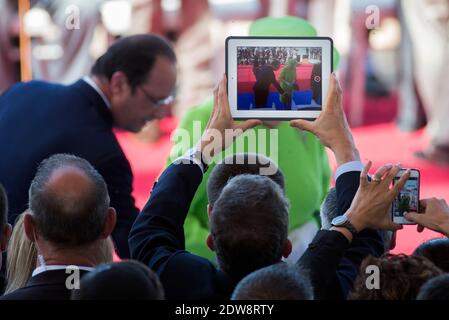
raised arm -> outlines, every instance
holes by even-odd
[[[320,231],[298,263],[309,270],[315,290],[316,298],[323,299],[334,298],[344,296],[347,287],[351,284],[363,257],[369,254],[377,254],[381,246],[381,239],[377,232],[367,228],[379,228],[396,229],[401,227],[389,221],[388,207],[390,199],[385,195],[389,192],[388,185],[385,189],[385,182],[380,189],[372,189],[378,185],[371,185],[368,181],[367,173],[372,163],[366,166],[364,171],[360,174],[362,167],[358,150],[355,146],[351,132],[342,108],[341,89],[334,74],[330,78],[329,90],[323,110],[318,118],[312,122],[304,120],[292,120],[290,125],[314,133],[322,143],[333,151],[338,164],[336,185],[337,189],[338,209],[340,214],[345,213],[349,221],[359,233],[354,237],[348,228],[334,227],[329,231]],[[397,167],[385,166],[376,171],[375,176],[380,179],[384,177],[391,178],[391,172],[397,172]],[[373,216],[363,221],[365,214],[364,210],[371,210]],[[387,208],[376,207],[375,200],[382,204],[387,204]],[[378,192],[378,199],[371,196],[377,191],[382,191],[382,195]],[[397,192],[395,188],[391,193]]]
[[[223,79],[214,93],[214,108],[205,131],[195,148],[169,166],[162,174],[154,187],[150,198],[134,224],[130,234],[129,244],[132,258],[139,260],[147,264],[156,271],[173,255],[185,249],[183,225],[194,195],[202,179],[203,172],[215,154],[220,152],[227,147],[226,143],[231,143],[230,139],[226,139],[226,130],[235,130],[235,137],[252,127],[261,123],[257,120],[249,120],[238,124],[233,121],[230,111],[226,91],[226,78]]]

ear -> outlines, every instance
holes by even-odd
[[[207,245],[211,251],[215,251],[215,245],[214,240],[212,234],[209,233],[206,240]]]
[[[12,232],[12,228],[11,224],[7,223],[4,228],[3,233],[2,240],[0,244],[0,252],[2,252],[6,251]]]
[[[290,240],[288,239],[287,239],[284,245],[284,246],[282,254],[283,257],[286,258],[291,254],[292,250],[292,244]]]
[[[207,212],[209,220],[210,220],[213,208],[212,205],[211,206],[208,202],[207,207]]]
[[[24,230],[27,238],[32,242],[33,242],[37,241],[36,236],[36,229],[33,217],[31,213],[26,212],[25,214],[24,212],[24,222],[23,220],[24,226]]]
[[[117,71],[115,72],[114,72],[109,82],[110,91],[112,95],[123,95],[125,92],[130,90],[128,80],[126,75],[121,71]]]
[[[100,238],[105,239],[110,236],[115,227],[117,218],[116,214],[116,210],[112,207],[109,207],[107,213],[104,225],[103,231]]]

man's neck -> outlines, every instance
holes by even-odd
[[[99,256],[98,252],[99,248],[97,245],[92,245],[87,247],[73,248],[67,249],[55,248],[49,245],[41,244],[39,247],[39,253],[43,258],[46,266],[55,265],[73,265],[89,267],[94,267],[100,263],[105,261],[99,261]]]
[[[107,84],[106,80],[102,79],[101,78],[94,75],[91,75],[89,76],[92,80],[102,92],[108,100],[109,101],[111,101],[111,94],[109,89],[109,85]]]

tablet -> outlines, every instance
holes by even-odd
[[[227,37],[226,42],[226,69],[228,81],[228,95],[232,115],[234,119],[263,119],[267,120],[312,119],[317,118],[321,112],[323,100],[326,96],[330,75],[332,71],[333,51],[332,39],[325,37]]]

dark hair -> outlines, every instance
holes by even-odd
[[[327,230],[332,227],[331,223],[334,218],[340,215],[338,211],[337,195],[335,186],[328,191],[328,192],[320,208],[320,212],[321,228]],[[392,240],[393,232],[388,230],[376,230],[376,231],[382,239],[385,251],[391,250],[391,244]]]
[[[63,154],[56,154],[42,161],[32,182],[29,191],[29,207],[33,215],[36,227],[45,239],[55,244],[67,247],[74,246],[80,246],[92,243],[98,238],[103,230],[107,212],[110,202],[106,184],[103,178],[88,161],[73,155]],[[67,193],[63,190],[49,188],[49,181],[56,170],[65,167],[73,167],[82,171],[89,180],[89,187],[81,191]],[[71,185],[66,187],[70,189]]]
[[[449,238],[438,238],[436,239],[432,239],[424,242],[415,249],[412,255],[418,256],[422,256],[427,258],[431,261],[438,267],[445,272],[449,272]]]
[[[239,282],[234,291],[231,298],[233,300],[313,300],[313,289],[310,281],[306,273],[298,267],[294,266],[290,266],[283,262],[282,262],[260,269],[248,275]]]
[[[280,62],[280,61],[276,59],[271,62],[271,66],[275,67],[275,66],[279,67],[281,63]]]
[[[287,240],[288,228],[288,203],[280,187],[268,177],[244,174],[233,177],[223,189],[212,210],[210,222],[211,233],[214,239],[216,254],[220,268],[234,279],[240,279],[254,270],[279,262],[282,257],[283,249]]]
[[[164,300],[164,292],[158,276],[152,270],[142,263],[134,260],[125,260],[120,262],[104,264],[97,266],[93,271],[88,273],[83,276],[80,282],[80,289],[72,291],[71,300]]]
[[[122,71],[127,77],[129,84],[133,90],[139,85],[143,83],[152,69],[158,56],[164,56],[174,63],[176,62],[176,57],[172,47],[164,38],[151,34],[141,34],[122,38],[113,44],[102,56],[98,58],[92,68],[91,73],[97,76],[104,77],[109,80],[115,72]]]
[[[417,296],[417,300],[449,300],[449,274],[444,274],[435,277],[427,281],[421,288]]]
[[[370,256],[364,259],[361,265],[360,272],[354,284],[354,288],[349,297],[352,300],[415,300],[422,285],[428,280],[443,273],[442,271],[426,258],[418,256],[413,256],[385,254],[378,258]],[[372,265],[379,267],[379,289],[374,288],[372,289],[367,288],[366,282],[373,273],[367,272],[367,267]]]
[[[7,223],[8,215],[8,201],[6,192],[2,185],[0,183],[0,241],[2,240],[3,234],[3,230],[4,230]]]
[[[231,178],[241,174],[248,174],[261,175],[264,169],[270,168],[272,166],[275,172],[270,175],[265,175],[277,183],[284,193],[285,186],[284,177],[282,172],[272,160],[260,154],[241,153],[239,154],[234,154],[226,158],[220,163],[215,166],[208,179],[207,184],[207,195],[209,204],[213,207],[221,192]]]

